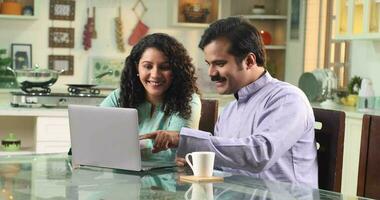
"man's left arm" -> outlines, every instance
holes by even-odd
[[[220,166],[246,170],[254,172],[259,172],[270,167],[287,151],[307,132],[312,135],[313,124],[309,124],[310,120],[310,112],[312,112],[310,105],[301,97],[296,95],[288,95],[280,98],[274,102],[262,113],[257,126],[251,136],[242,138],[231,138],[211,136],[206,132],[182,128],[180,136],[178,149],[177,153],[181,158],[187,153],[195,151],[212,151],[216,153],[215,162],[216,166]],[[303,142],[314,142],[312,141],[300,141]],[[239,119],[229,119],[232,120],[241,120]]]

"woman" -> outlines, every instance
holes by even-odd
[[[121,78],[120,88],[112,92],[101,104],[101,106],[112,107],[137,108],[138,112],[139,122],[139,131],[140,135],[159,130],[164,130],[179,131],[182,127],[197,128],[199,123],[201,104],[196,84],[195,69],[187,52],[183,45],[169,35],[160,33],[156,33],[147,36],[140,40],[132,49],[131,53],[126,59]],[[174,160],[175,156],[175,152],[170,150],[160,153],[151,154],[152,144],[151,140],[141,141],[143,148],[141,157],[145,160]]]

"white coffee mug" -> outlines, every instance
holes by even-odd
[[[185,199],[188,200],[214,200],[213,189],[213,184],[211,183],[193,183],[191,187],[186,191],[185,195]],[[190,193],[191,191],[191,197],[189,197]]]
[[[185,157],[186,161],[191,168],[193,172],[194,176],[211,177],[213,173],[214,164],[215,154],[214,152],[191,152],[193,153],[188,153]],[[192,158],[192,164],[189,159],[190,155]]]

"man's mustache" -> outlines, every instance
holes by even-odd
[[[211,77],[211,81],[224,81],[227,79],[218,75],[215,76],[211,76],[210,79]]]

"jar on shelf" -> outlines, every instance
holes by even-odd
[[[261,29],[260,33],[263,40],[264,45],[270,45],[272,42],[272,38],[270,33],[266,31],[262,30]]]
[[[254,5],[251,11],[254,15],[255,14],[260,15],[265,14],[266,10],[265,11],[265,6],[263,5]]]

